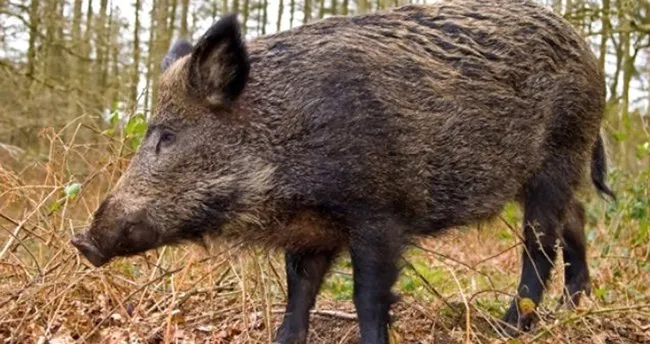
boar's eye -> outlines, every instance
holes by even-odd
[[[161,148],[165,148],[173,144],[175,140],[175,134],[172,132],[168,130],[162,130],[159,137],[159,140],[156,146],[156,153],[159,153]]]

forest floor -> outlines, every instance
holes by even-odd
[[[125,147],[109,150],[100,144],[76,144],[59,140],[56,133],[44,133],[53,142],[48,153],[29,163],[20,163],[12,156],[0,157],[0,343],[269,343],[281,320],[286,290],[282,254],[216,242],[205,248],[190,244],[151,251],[137,257],[118,259],[99,269],[91,267],[69,243],[70,236],[87,225],[92,213],[126,164],[126,156],[110,158]],[[393,308],[392,343],[497,343],[506,341],[495,330],[515,291],[521,264],[521,211],[510,205],[497,220],[477,226],[454,229],[435,237],[424,239],[404,254],[402,274],[394,289],[403,297]],[[563,281],[563,264],[559,260],[544,301],[538,309],[539,322],[533,331],[509,343],[650,343],[650,226],[647,176],[614,176],[614,186],[620,196],[616,202],[607,202],[591,195],[587,195],[587,237],[593,290],[577,310],[557,309]],[[352,299],[352,278],[349,257],[343,254],[327,277],[312,316],[309,337],[311,343],[358,343],[358,331]]]
[[[68,249],[71,259],[45,268],[52,271],[30,284],[11,277],[11,269],[2,268],[5,280],[1,287],[0,339],[14,343],[268,343],[280,322],[285,298],[281,256],[243,250],[210,255],[193,245],[168,250],[161,255],[117,261],[101,269],[94,269]],[[393,308],[394,322],[390,331],[396,343],[496,343],[507,342],[496,331],[498,318],[505,310],[517,279],[520,259],[520,246],[513,247],[493,229],[453,231],[438,238],[425,240],[405,257],[413,267],[405,268],[396,288],[403,297]],[[556,308],[562,282],[561,267],[555,275],[546,300],[539,310],[540,320],[535,329],[512,343],[650,343],[650,298],[646,295],[625,295],[623,277],[610,276],[608,267],[594,270],[594,293],[584,300],[578,311]],[[358,330],[353,304],[348,258],[344,256],[328,277],[311,318],[310,343],[358,343]],[[592,266],[599,266],[601,258],[592,256]],[[147,268],[147,264],[154,266],[157,261],[161,269]],[[171,263],[160,265],[166,255]]]

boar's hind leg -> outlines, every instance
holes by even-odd
[[[552,170],[547,169],[534,177],[525,185],[524,212],[524,233],[525,247],[523,255],[523,266],[518,289],[518,295],[513,301],[503,320],[512,327],[519,330],[530,330],[534,322],[534,307],[540,303],[556,257],[555,243],[562,225],[563,215],[573,193],[562,175],[556,173],[562,170],[558,164],[553,164],[556,168],[555,172],[545,173]],[[512,335],[516,334],[517,330],[508,327],[506,333]],[[523,310],[519,307],[526,304]]]
[[[590,284],[589,272],[586,257],[586,248],[584,228],[585,224],[585,213],[583,205],[578,200],[573,200],[565,216],[563,230],[563,257],[565,266],[565,286],[563,303],[571,307],[577,306],[583,293],[587,295],[590,293]]]
[[[291,343],[305,343],[307,338],[309,323],[309,313],[314,304],[324,277],[336,253],[328,251],[324,252],[303,252],[299,253],[286,251],[285,254],[285,264],[287,276],[288,292],[288,300],[284,317],[282,324],[278,330],[275,342],[284,344]]]
[[[398,298],[390,291],[398,276],[397,260],[400,256],[403,247],[402,226],[389,218],[383,219],[374,216],[372,220],[366,220],[357,222],[355,227],[350,230],[350,251],[352,260],[354,280],[354,301],[358,317],[361,337],[361,344],[381,344],[388,343],[388,326],[390,322],[389,313],[391,306]]]

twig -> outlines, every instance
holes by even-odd
[[[478,291],[471,295],[469,299],[468,298],[468,303],[472,303],[473,300],[478,296],[482,294],[489,293],[493,293],[505,295],[514,299],[515,295],[500,290],[494,289],[484,289],[486,290],[482,290]]]
[[[470,270],[471,271],[476,273],[485,277],[491,286],[491,287],[495,288],[495,286],[490,275],[475,268],[482,262],[477,263],[472,266],[459,260],[452,257],[429,249],[419,245],[414,245],[415,247],[420,249],[426,252],[442,258],[447,259],[460,265]],[[442,261],[440,261],[444,264],[448,264]]]
[[[22,238],[17,237],[17,235],[6,229],[2,226],[1,228],[7,232],[18,244],[18,245],[23,247],[27,253],[32,259],[38,271],[38,275],[42,275],[42,270],[40,265],[37,259],[29,249],[23,242]]]
[[[414,244],[413,246],[428,253],[432,254],[451,261],[456,263],[469,269],[478,273],[482,273],[480,272],[475,270],[475,268],[466,263],[452,257],[432,250],[424,247],[417,244]]]
[[[402,258],[409,268],[422,280],[429,290],[447,305],[455,314],[460,316],[461,312],[457,310],[454,306],[449,303],[444,296],[433,287],[429,282],[406,258],[402,257]]]
[[[2,260],[4,256],[13,243],[14,238],[18,235],[20,231],[27,222],[33,215],[37,213],[46,201],[54,194],[59,191],[59,187],[55,187],[44,199],[42,199],[39,203],[36,208],[24,218],[14,230],[11,237],[9,237],[5,245],[0,253],[0,260]]]
[[[493,255],[487,257],[481,260],[474,264],[473,263],[473,267],[475,267],[495,258],[506,253],[515,248],[516,248],[524,243],[521,242],[517,242],[517,243]]]
[[[46,240],[35,232],[34,228],[29,229],[25,226],[24,225],[22,229],[30,235],[42,241],[42,242],[46,242]],[[15,226],[19,226],[20,224],[19,222],[4,214],[0,212],[0,217],[9,222]]]

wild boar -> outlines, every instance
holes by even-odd
[[[91,263],[99,267],[115,257],[132,255],[154,248],[212,236],[285,250],[289,302],[276,339],[279,343],[304,343],[308,334],[309,314],[331,261],[344,249],[350,252],[354,276],[354,297],[362,343],[386,343],[389,311],[396,297],[390,291],[399,274],[397,262],[403,249],[418,237],[494,218],[510,200],[523,206],[525,246],[518,295],[539,303],[556,258],[555,243],[559,238],[567,266],[565,275],[566,295],[577,304],[581,293],[590,292],[584,233],[585,212],[576,194],[589,167],[593,184],[602,193],[614,196],[605,183],[606,163],[600,130],[605,101],[604,77],[594,53],[568,22],[544,8],[526,0],[453,0],[431,5],[409,5],[370,14],[330,18],[245,42],[235,14],[222,17],[193,45],[186,41],[176,42],[164,61],[156,108],[145,138],[114,190],[98,207],[88,231],[74,236],[72,242]],[[528,329],[535,318],[519,311],[516,297],[503,319],[515,329]]]

